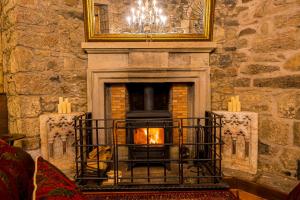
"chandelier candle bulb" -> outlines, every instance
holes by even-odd
[[[137,2],[137,6],[130,9],[129,13],[130,16],[126,17],[126,19],[128,26],[129,32],[134,33],[163,33],[165,30],[166,23],[167,21],[167,17],[163,14],[163,10],[161,8],[157,7],[157,2],[158,1],[154,0],[152,2],[149,0],[138,0]]]
[[[129,26],[131,26],[131,17],[127,17],[127,21]]]

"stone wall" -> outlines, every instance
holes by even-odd
[[[9,19],[11,23],[11,31],[5,34],[6,40],[6,44],[4,54],[5,63],[4,68],[7,85],[10,133],[22,133],[28,135],[23,145],[27,149],[35,149],[39,148],[39,116],[44,113],[57,111],[58,96],[68,97],[72,105],[73,111],[86,111],[86,56],[80,46],[82,41],[84,41],[83,18],[81,0],[64,0],[58,1],[50,0],[46,1],[30,0],[9,0],[10,5],[13,10],[12,14]]]
[[[243,111],[253,111],[259,113],[259,158],[258,162],[259,174],[255,177],[258,182],[270,184],[286,191],[290,190],[293,185],[291,180],[296,180],[296,163],[300,156],[300,36],[300,0],[217,0],[216,5],[214,39],[218,44],[218,48],[211,56],[212,76],[212,110],[226,110],[231,95],[240,95]]]

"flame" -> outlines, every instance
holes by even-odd
[[[162,128],[136,128],[134,132],[134,143],[137,144],[147,144],[147,134],[148,136],[148,140],[149,144],[164,144],[164,129]]]

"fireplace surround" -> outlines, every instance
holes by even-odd
[[[188,103],[189,107],[188,115],[180,115],[180,110],[178,115],[174,115],[171,117],[203,117],[206,110],[211,110],[210,89],[210,80],[209,53],[216,48],[215,42],[119,42],[89,42],[82,43],[82,47],[88,55],[87,86],[88,112],[93,113],[93,119],[121,118],[131,117],[126,115],[128,108],[128,102],[117,97],[121,95],[127,96],[127,92],[123,85],[134,83],[152,84],[159,83],[179,84],[181,83],[193,85],[189,89]],[[115,87],[113,93],[117,100],[107,102],[107,85],[118,85],[121,87]],[[121,143],[126,143],[126,133],[124,132],[119,134],[118,139]],[[124,148],[122,157],[128,158],[128,151]],[[112,104],[116,105],[109,111],[106,109]],[[100,139],[105,141],[105,138]]]

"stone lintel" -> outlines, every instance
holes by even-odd
[[[86,52],[90,54],[105,53],[126,53],[136,51],[143,52],[190,52],[209,53],[216,49],[217,45],[215,42],[84,42],[81,46]]]

